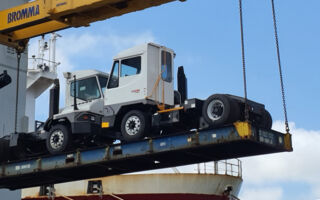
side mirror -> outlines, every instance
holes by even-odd
[[[10,84],[12,80],[10,76],[8,75],[6,70],[3,70],[5,71],[1,74],[0,75],[0,89]]]

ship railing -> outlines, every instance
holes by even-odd
[[[47,59],[41,58],[31,57],[33,58],[29,58],[30,61],[31,59],[32,65],[28,65],[33,67],[29,68],[32,70],[39,70],[39,69],[43,71],[57,73],[57,66],[61,64],[58,62],[51,61]]]
[[[198,173],[201,174],[201,173],[208,174],[212,173],[218,175],[227,175],[237,177],[242,177],[242,164],[241,160],[237,159],[231,159],[229,160],[225,160],[210,162],[206,163],[198,164]]]
[[[34,67],[29,70],[41,70],[46,72],[50,72],[57,73],[57,68],[60,63],[56,61],[56,44],[57,38],[62,37],[58,34],[54,33],[52,33],[49,42],[46,41],[44,35],[38,42],[38,56],[37,58],[34,54],[31,59],[30,57],[29,60],[30,60],[29,64],[30,66],[32,61],[32,65]],[[46,60],[45,57],[49,57]]]

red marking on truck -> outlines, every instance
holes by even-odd
[[[136,89],[134,90],[130,91],[133,93],[140,93],[140,89]]]

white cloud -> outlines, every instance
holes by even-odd
[[[283,195],[283,191],[281,188],[277,187],[271,187],[269,188],[261,188],[249,189],[243,192],[241,196],[240,195],[240,199],[247,200],[281,200]]]
[[[103,54],[107,51],[111,51],[117,53],[117,52],[127,48],[132,47],[136,45],[148,42],[154,42],[155,38],[151,31],[147,31],[140,33],[133,33],[128,35],[116,34],[100,34],[84,33],[79,35],[77,34],[71,34],[64,36],[59,40],[58,47],[59,50],[62,51],[68,55],[74,55],[85,54],[93,56]]]
[[[79,68],[85,69],[94,68],[94,66],[83,66],[81,60],[86,59],[93,63],[102,63],[105,65],[111,62],[114,55],[124,49],[126,49],[142,43],[151,42],[155,41],[155,38],[151,32],[146,31],[141,33],[133,33],[128,35],[106,34],[97,34],[93,33],[85,32],[81,34],[69,34],[64,36],[58,40],[57,47],[57,60],[63,64],[58,68],[62,71],[70,71]]]
[[[266,183],[287,182],[297,182],[309,184],[313,191],[313,195],[316,197],[320,195],[320,161],[319,157],[320,153],[320,131],[305,130],[300,128],[297,128],[294,123],[290,123],[293,143],[294,151],[289,153],[280,153],[246,158],[242,159],[243,163],[243,174],[245,182],[251,183],[257,185],[262,185]],[[283,122],[277,121],[273,124],[273,129],[283,131]]]
[[[317,184],[319,185],[314,185],[316,186],[312,187],[312,192],[316,198],[316,200],[320,200],[320,184]],[[320,177],[319,175],[318,178]]]

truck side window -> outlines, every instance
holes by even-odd
[[[86,101],[94,99],[100,98],[101,96],[97,82],[97,81],[96,77],[93,77],[85,79],[81,80],[77,80],[75,85],[73,81],[71,84],[70,91],[71,96],[74,97],[74,87],[76,87],[76,97],[79,99]]]
[[[139,56],[140,57],[136,57],[122,60],[121,63],[121,75],[119,76],[123,77],[135,75],[140,73],[141,69],[141,57]]]
[[[171,82],[172,80],[172,58],[171,53],[164,51],[162,51],[161,54],[161,76],[162,80],[166,81],[167,82]]]
[[[119,61],[115,61],[113,65],[113,70],[112,68],[111,76],[109,78],[108,86],[109,90],[111,88],[115,88],[119,86]]]

